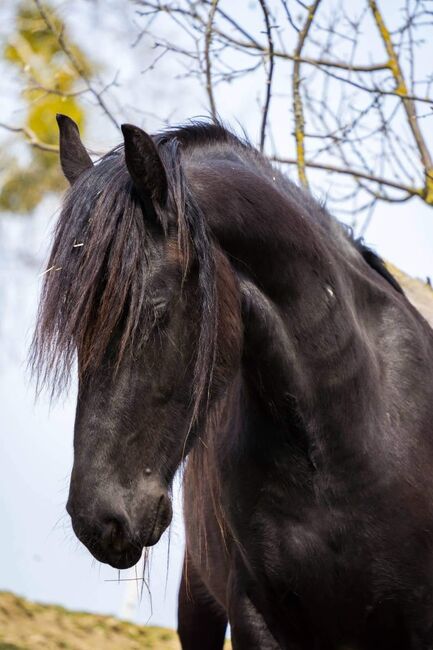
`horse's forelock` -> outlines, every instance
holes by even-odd
[[[110,343],[115,329],[122,319],[122,333],[118,355],[124,355],[127,347],[141,345],[138,334],[143,315],[145,283],[150,270],[146,252],[154,243],[124,163],[122,148],[117,148],[108,154],[87,174],[78,180],[66,195],[62,211],[55,230],[54,242],[44,279],[36,327],[31,349],[30,364],[37,376],[39,385],[51,384],[53,392],[59,392],[67,385],[77,349],[80,353],[80,373],[97,366]],[[178,224],[178,240],[169,244],[177,249],[177,258],[186,274],[191,255],[195,256],[202,313],[195,371],[194,417],[198,414],[199,406],[205,398],[215,355],[217,316],[214,261],[204,219],[197,206],[183,176],[177,140],[173,139],[159,144],[161,156],[170,178],[169,210],[174,211]]]

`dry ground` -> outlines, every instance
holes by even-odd
[[[58,606],[36,604],[7,592],[0,592],[0,650],[149,650],[181,650],[176,633],[169,629],[147,626],[139,626],[119,620],[113,617],[96,615],[79,612],[72,612]]]

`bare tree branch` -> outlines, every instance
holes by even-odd
[[[328,172],[334,172],[338,174],[351,176],[356,179],[365,179],[381,185],[387,186],[404,192],[411,196],[423,197],[423,188],[412,187],[396,181],[371,174],[352,168],[346,168],[331,164],[332,163],[321,163],[309,160],[305,160],[304,163],[306,167],[321,170]],[[286,158],[275,156],[270,159],[275,162],[293,165],[299,164],[296,158]]]
[[[308,182],[305,169],[305,143],[304,145],[305,135],[304,131],[305,125],[303,107],[300,89],[301,80],[300,75],[300,67],[301,63],[299,59],[319,5],[321,0],[315,0],[311,7],[308,8],[308,14],[305,22],[299,33],[298,41],[294,53],[294,61],[292,83],[293,101],[293,105],[295,128],[296,150],[298,175],[301,185],[308,189]]]
[[[15,127],[4,123],[0,123],[0,127],[14,133],[19,133],[23,134],[30,145],[35,148],[44,151],[58,153],[59,147],[56,145],[49,144],[42,141],[38,138],[32,130],[27,127]]]
[[[372,64],[356,64],[350,65],[341,61],[335,61],[325,58],[297,57],[293,54],[274,48],[274,58],[278,58],[293,61],[297,58],[302,63],[317,66],[333,67],[347,71],[362,72],[370,73],[388,69],[389,65],[387,61],[382,63]],[[238,22],[231,17],[218,6],[216,13],[222,16],[248,40],[242,40],[238,39],[217,27],[213,27],[214,34],[225,40],[228,44],[235,45],[244,50],[256,50],[257,53],[266,54],[268,50],[268,46],[262,44],[245,30]],[[195,9],[187,10],[182,8],[177,5],[172,5],[164,3],[157,3],[146,0],[138,0],[139,4],[150,7],[155,11],[172,15],[177,13],[198,23],[205,27],[205,22]],[[211,0],[205,0],[208,5]]]
[[[205,40],[205,60],[206,82],[206,90],[208,95],[211,114],[214,121],[216,121],[217,115],[216,107],[213,89],[212,80],[211,62],[210,49],[213,32],[213,23],[219,0],[212,0],[207,23],[206,25]]]
[[[265,143],[267,122],[268,116],[272,93],[272,84],[274,68],[274,46],[272,34],[272,28],[270,22],[270,15],[266,0],[259,0],[264,16],[268,45],[268,49],[266,56],[268,59],[268,70],[266,82],[266,96],[263,111],[260,135],[260,151],[263,152]]]
[[[389,66],[396,83],[396,87],[395,91],[402,99],[403,105],[407,115],[409,125],[418,148],[420,157],[424,167],[425,177],[424,200],[429,204],[433,205],[433,161],[417,119],[417,111],[412,97],[408,96],[407,85],[391,37],[390,33],[386,26],[382,15],[375,0],[369,0],[369,4],[384,45],[389,57]]]

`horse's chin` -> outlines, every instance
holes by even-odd
[[[116,569],[121,570],[129,569],[137,564],[141,557],[142,549],[137,548],[131,551],[121,553],[114,551],[109,551],[99,552],[93,549],[91,551],[93,556],[100,562],[111,566]]]

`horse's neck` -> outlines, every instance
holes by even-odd
[[[334,244],[321,225],[308,215],[299,203],[294,203],[283,191],[273,188],[268,178],[254,177],[241,168],[231,176],[224,176],[224,186],[217,169],[213,177],[207,179],[207,212],[212,230],[238,274],[244,304],[244,376],[249,388],[268,410],[269,417],[282,421],[291,411],[306,430],[340,432],[362,428],[370,408],[377,401],[373,391],[379,371],[369,337],[372,313],[368,311],[359,316],[365,304],[374,305],[374,284],[362,276],[356,254],[341,248],[341,242]]]
[[[280,305],[273,302],[249,281],[241,280],[244,297],[244,338],[243,375],[248,401],[245,409],[250,413],[253,404],[255,413],[245,433],[260,455],[265,453],[269,445],[269,459],[289,454],[291,464],[297,453],[296,467],[304,468],[299,459],[299,452],[315,467],[345,467],[344,471],[355,472],[361,482],[368,472],[361,471],[361,466],[368,468],[371,461],[377,454],[380,438],[377,429],[384,422],[385,406],[379,399],[380,371],[376,356],[378,350],[371,343],[369,332],[356,318],[356,304],[349,300],[341,287],[321,282],[312,271],[305,269],[304,278],[311,272],[309,293]],[[265,442],[265,448],[256,445],[261,438]]]
[[[290,301],[290,289],[288,289],[289,300],[281,305],[272,301],[251,281],[241,279],[244,307],[244,363],[248,369],[248,375],[269,405],[275,404],[275,412],[281,412],[281,406],[293,403],[306,415],[309,411],[319,413],[322,405],[328,414],[332,408],[329,402],[337,401],[339,406],[345,400],[346,410],[350,408],[351,396],[355,390],[358,408],[366,391],[366,386],[377,369],[373,363],[371,347],[368,342],[368,332],[356,319],[356,304],[340,293],[340,287],[311,278],[312,285],[305,294]],[[308,273],[307,269],[304,274],[304,280]]]

